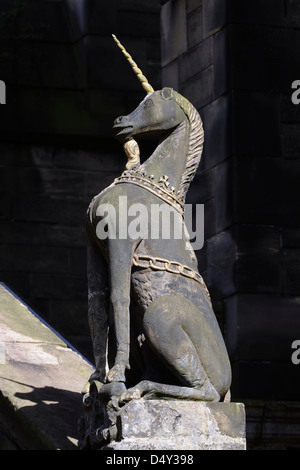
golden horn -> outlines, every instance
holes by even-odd
[[[124,47],[116,37],[113,33],[112,36],[115,41],[133,68],[133,70],[137,76],[147,94],[154,92],[154,90],[150,84],[149,83],[147,79],[143,74],[141,70],[139,69],[137,65],[133,60],[129,53],[128,53]]]

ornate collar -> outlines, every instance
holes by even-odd
[[[143,169],[139,167],[135,167],[124,171],[121,176],[115,179],[114,184],[127,183],[134,184],[143,188],[147,190],[166,202],[173,207],[183,215],[184,213],[184,203],[180,197],[180,190],[178,196],[175,195],[175,188],[170,186],[169,179],[167,175],[163,175],[163,176],[159,178],[158,182],[153,181],[155,178],[153,174],[147,176],[147,172]]]

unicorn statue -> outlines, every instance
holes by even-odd
[[[126,169],[111,185],[93,198],[87,212],[87,230],[89,235],[88,258],[88,314],[95,360],[95,371],[90,378],[84,397],[85,415],[85,446],[100,446],[114,437],[114,427],[118,410],[131,400],[158,398],[214,402],[230,400],[231,368],[225,344],[213,310],[209,292],[198,270],[197,258],[191,246],[184,219],[185,197],[200,162],[204,139],[203,125],[199,114],[190,102],[170,87],[155,91],[118,39],[112,36],[128,60],[146,92],[146,97],[131,114],[116,118],[113,128],[117,139],[123,144],[127,159]],[[124,228],[121,223],[127,216],[126,212],[131,206],[148,208],[162,205],[170,207],[175,215],[173,225],[181,229],[182,237],[165,238],[159,230],[156,237],[148,237],[150,220],[141,220],[141,230],[136,237],[124,236]],[[159,142],[153,153],[144,163],[140,163],[140,152],[136,138],[149,134],[158,136]]]

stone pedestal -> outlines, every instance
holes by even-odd
[[[245,416],[244,405],[240,403],[214,403],[187,401],[170,400],[133,400],[121,409],[117,417],[118,439],[103,447],[103,450],[234,450],[246,450],[245,427]]]

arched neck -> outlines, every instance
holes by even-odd
[[[148,175],[153,175],[153,180],[158,181],[167,175],[169,188],[173,188],[175,194],[179,191],[182,175],[185,168],[189,144],[189,125],[187,119],[185,119],[170,133],[161,140],[153,153],[140,168],[145,170]]]

